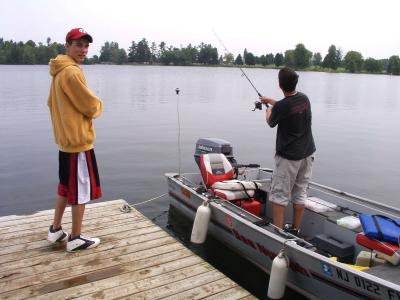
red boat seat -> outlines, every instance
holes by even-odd
[[[207,188],[211,188],[215,195],[232,202],[253,214],[259,216],[261,211],[261,203],[253,198],[256,189],[260,187],[261,183],[251,182],[242,182],[238,184],[243,187],[243,189],[237,189],[238,180],[232,180],[234,177],[234,171],[232,166],[225,155],[217,153],[200,154],[200,170],[203,181]],[[218,182],[222,183],[214,185],[214,184]],[[249,189],[245,190],[246,185]],[[231,188],[229,189],[222,189],[224,188]]]
[[[218,153],[210,153],[206,154],[200,154],[200,168],[201,174],[204,184],[208,187],[212,186],[215,182],[220,181],[229,180],[234,177],[234,171],[232,166],[224,154]]]
[[[391,263],[394,265],[398,265],[400,262],[400,254],[399,245],[392,244],[387,242],[380,241],[375,239],[372,239],[364,235],[364,233],[359,233],[356,235],[356,239],[357,243],[367,248],[375,251],[378,255],[378,257],[382,258]]]
[[[232,200],[243,199],[247,199],[253,197],[255,193],[255,190],[251,190],[243,191],[245,190],[237,191],[225,190],[217,189],[213,188],[213,192],[218,196],[224,199],[232,201]]]

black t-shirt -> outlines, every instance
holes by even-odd
[[[285,158],[291,160],[297,160],[304,159],[316,151],[316,150],[312,134],[311,123],[312,119],[311,106],[309,99],[305,94],[298,92],[295,95],[289,96],[279,101],[274,105],[269,121],[270,128],[278,125],[276,143],[276,153]]]

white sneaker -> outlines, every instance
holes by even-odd
[[[53,228],[53,224],[49,227],[47,241],[52,244],[56,243],[57,242],[63,242],[67,240],[69,235],[67,234],[69,233],[64,232],[61,226],[58,230],[54,230]]]
[[[78,250],[82,250],[90,248],[93,248],[99,245],[101,239],[97,238],[92,238],[81,235],[72,239],[69,237],[67,244],[66,251],[71,252],[77,251]]]

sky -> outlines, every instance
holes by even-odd
[[[218,48],[219,54],[224,54],[225,50],[214,34],[215,31],[228,50],[236,56],[245,49],[255,55],[283,53],[301,43],[313,53],[320,52],[324,58],[330,45],[334,45],[345,54],[349,51],[358,51],[366,58],[370,57],[380,59],[400,54],[400,27],[399,22],[400,0],[337,0],[333,1],[319,0],[250,0],[243,1],[225,0],[140,0],[114,0],[110,1],[98,0],[0,0],[0,37],[5,40],[45,42],[49,36],[55,42],[64,43],[66,34],[71,28],[81,27],[91,34],[94,40],[88,56],[99,55],[101,48],[106,41],[114,41],[127,51],[133,41],[137,42],[144,38],[157,44],[163,41],[169,46],[185,47],[189,44],[198,45],[203,42]]]

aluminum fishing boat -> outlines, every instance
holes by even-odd
[[[269,200],[269,194],[272,170],[252,165],[244,168],[236,163],[230,143],[219,139],[199,139],[196,145],[195,159],[201,170],[200,157],[209,153],[221,153],[228,158],[230,162],[240,170],[236,176],[238,180],[255,182],[259,183],[251,197],[259,206],[255,209],[241,205],[240,201],[232,201],[225,199],[205,184],[202,172],[181,174],[173,173],[166,174],[171,205],[190,219],[194,220],[199,206],[207,203],[211,213],[207,233],[226,245],[245,258],[249,260],[264,271],[270,273],[273,260],[283,248],[288,260],[288,274],[285,284],[296,291],[311,299],[400,299],[400,254],[399,245],[383,242],[366,237],[358,221],[359,214],[383,215],[392,219],[400,219],[400,209],[386,205],[313,182],[309,185],[308,197],[300,233],[295,234],[278,228],[272,224],[272,209]],[[285,219],[290,222],[292,214],[290,205],[287,206]]]

